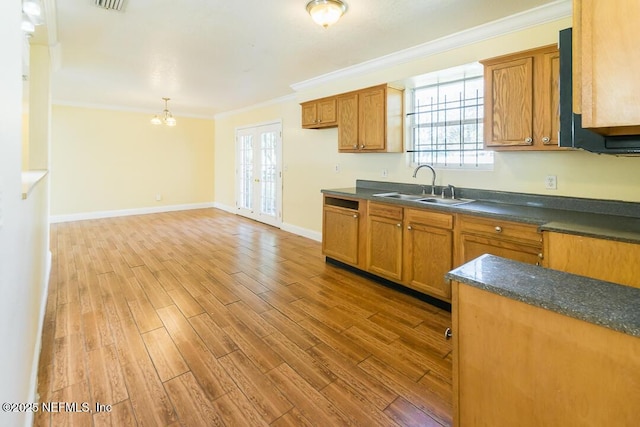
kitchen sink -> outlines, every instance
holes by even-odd
[[[418,195],[401,193],[397,192],[392,192],[388,193],[381,193],[373,194],[374,197],[380,197],[384,198],[401,200],[412,201],[426,204],[453,205],[458,205],[472,202],[475,200],[458,198],[454,199],[447,198],[431,197],[427,197],[423,195]]]
[[[417,195],[407,194],[395,192],[390,192],[392,193],[381,193],[375,194],[372,196],[380,197],[396,199],[412,201],[418,201],[425,198],[425,196],[423,195]]]

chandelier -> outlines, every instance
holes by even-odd
[[[307,4],[306,9],[310,15],[314,22],[326,28],[331,25],[337,22],[340,18],[347,10],[347,4],[340,0],[312,0]]]
[[[176,120],[168,109],[167,103],[171,99],[163,97],[165,104],[165,108],[160,115],[156,114],[151,120],[151,124],[157,125],[164,124],[168,126],[176,126]]]

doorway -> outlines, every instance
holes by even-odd
[[[236,201],[237,213],[244,216],[279,228],[282,223],[282,172],[281,168],[282,148],[282,122],[274,122],[236,129]]]

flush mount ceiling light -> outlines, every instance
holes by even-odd
[[[347,4],[340,0],[312,0],[307,4],[306,8],[313,21],[325,28],[337,22],[340,18],[347,10]]]
[[[151,124],[157,125],[164,124],[168,126],[176,126],[176,120],[168,109],[167,103],[171,99],[162,97],[165,103],[165,108],[160,115],[156,114],[151,120]]]

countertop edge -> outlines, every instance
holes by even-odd
[[[508,298],[633,336],[640,337],[640,289],[531,265],[490,255],[483,255],[449,272],[445,277],[450,280],[457,281]]]
[[[503,203],[478,200],[474,202],[455,206],[445,205],[426,205],[422,203],[395,199],[386,199],[374,197],[375,193],[390,191],[384,189],[350,187],[352,188],[321,189],[321,194],[377,201],[382,203],[393,204],[407,207],[432,210],[506,220],[527,224],[537,225],[540,231],[546,231],[577,235],[630,243],[640,244],[640,218],[623,217],[607,214],[552,209],[543,207],[515,205]],[[620,225],[632,223],[633,227]],[[571,220],[565,219],[572,216]]]

